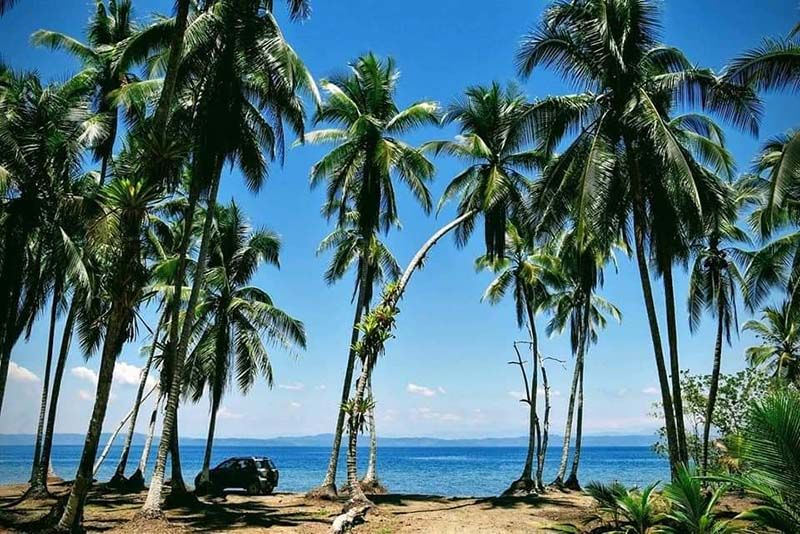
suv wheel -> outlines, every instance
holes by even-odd
[[[246,491],[248,495],[259,495],[262,493],[260,484],[256,482],[253,482],[247,486]]]

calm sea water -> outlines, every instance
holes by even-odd
[[[500,494],[518,475],[524,462],[525,448],[462,448],[387,447],[379,449],[379,477],[391,492],[434,494],[452,496],[487,496]],[[627,485],[644,485],[669,478],[668,463],[646,447],[585,447],[582,452],[581,479],[584,483],[594,480],[608,481],[617,480]],[[266,455],[273,459],[281,473],[279,491],[303,492],[322,481],[330,449],[319,447],[275,447],[219,446],[214,449],[213,466],[231,456]],[[33,446],[0,446],[0,483],[20,483],[29,478]],[[54,446],[52,462],[56,474],[65,478],[73,478],[80,457],[81,446]],[[182,469],[187,482],[192,483],[202,464],[203,446],[181,446]],[[98,480],[107,480],[113,475],[121,448],[113,447],[98,475]],[[549,481],[556,471],[560,449],[549,450],[545,480]],[[133,471],[141,454],[141,447],[133,446],[128,473]],[[366,463],[366,449],[360,450],[359,463]],[[340,480],[344,480],[344,456],[342,458]],[[156,446],[152,449],[151,469]]]

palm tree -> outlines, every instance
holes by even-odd
[[[493,304],[499,303],[511,289],[516,311],[517,327],[527,328],[531,346],[531,381],[529,387],[525,378],[526,390],[524,401],[529,405],[529,437],[526,458],[521,476],[505,491],[503,495],[532,494],[537,492],[537,484],[532,475],[534,454],[536,450],[539,421],[537,412],[538,374],[542,359],[539,349],[537,328],[535,322],[536,315],[547,306],[550,296],[550,287],[555,284],[559,274],[556,260],[547,253],[535,252],[531,238],[521,232],[513,222],[508,222],[504,250],[501,258],[490,259],[488,255],[480,257],[476,262],[476,269],[490,269],[496,276],[485,291],[483,298]],[[527,376],[523,366],[523,377]]]
[[[0,0],[0,16],[4,15],[4,14],[14,6],[17,1],[18,0]]]
[[[142,29],[135,23],[131,0],[107,0],[95,0],[95,10],[88,26],[86,44],[63,33],[46,30],[38,30],[31,37],[33,44],[64,50],[82,62],[83,68],[75,77],[76,82],[84,86],[87,92],[92,95],[94,111],[106,119],[105,135],[94,147],[95,158],[101,162],[99,178],[100,186],[104,183],[112,156],[118,127],[118,103],[110,97],[113,92],[138,79],[132,71],[136,64],[141,62],[149,51],[163,44],[167,32],[160,26],[155,26],[151,29]]]
[[[749,347],[746,351],[747,358],[752,365],[764,365],[771,368],[776,379],[788,383],[800,383],[800,314],[795,303],[788,300],[777,306],[767,306],[762,312],[762,320],[749,320],[744,324],[743,329],[753,332],[761,342],[758,346]]]
[[[443,152],[469,162],[470,166],[453,178],[442,195],[438,208],[455,196],[459,196],[458,214],[483,214],[486,255],[491,259],[503,255],[505,248],[506,227],[509,219],[519,207],[523,194],[529,187],[524,173],[542,169],[548,160],[543,151],[526,149],[531,140],[531,108],[520,91],[513,85],[504,90],[496,82],[488,87],[478,86],[467,88],[464,99],[449,106],[443,122],[457,122],[461,134],[453,141],[436,141],[424,144],[424,149],[438,154]],[[475,218],[469,218],[455,231],[458,245],[465,244],[475,226]]]
[[[246,394],[260,373],[265,378],[269,387],[274,383],[270,357],[262,336],[266,336],[270,342],[286,348],[298,347],[304,350],[306,341],[303,324],[275,306],[271,298],[264,290],[248,284],[262,264],[278,265],[280,242],[278,236],[266,230],[256,230],[251,227],[235,202],[216,208],[212,249],[206,276],[207,286],[201,302],[197,305],[197,341],[187,362],[192,370],[188,385],[195,400],[199,400],[206,389],[210,393],[211,413],[202,470],[195,485],[200,489],[209,482],[209,471],[217,415],[223,395],[235,376],[237,387]]]
[[[350,72],[320,83],[329,96],[316,114],[315,123],[331,123],[337,127],[309,132],[303,139],[310,143],[332,143],[336,146],[311,168],[312,188],[327,180],[327,200],[322,212],[328,217],[336,217],[339,226],[352,228],[361,247],[359,257],[365,259],[370,255],[368,248],[380,231],[386,232],[399,221],[393,183],[398,180],[405,184],[426,212],[430,210],[431,200],[426,183],[433,175],[433,166],[420,151],[397,138],[423,124],[438,124],[437,105],[426,100],[400,110],[394,100],[399,73],[392,59],[382,60],[372,54],[367,54],[350,65]],[[357,327],[369,302],[375,281],[367,264],[360,261],[357,269],[356,294],[356,307],[347,365],[342,390],[342,406],[349,398],[355,361],[354,347],[359,336]],[[335,477],[346,411],[339,409],[331,452],[324,480],[312,493],[317,495],[336,497]]]
[[[696,332],[705,309],[717,320],[717,330],[711,377],[703,433],[702,471],[706,473],[708,465],[708,451],[711,423],[713,418],[720,376],[723,336],[730,346],[731,340],[731,327],[738,333],[738,324],[736,298],[737,288],[743,286],[743,278],[736,263],[737,258],[743,257],[743,252],[734,247],[732,243],[749,241],[747,235],[735,226],[736,211],[735,206],[730,206],[727,213],[712,213],[708,214],[705,234],[690,245],[695,258],[690,273],[688,296],[689,324],[691,331]]]
[[[108,300],[111,304],[103,322],[104,338],[102,347],[96,398],[80,462],[67,504],[58,524],[58,528],[64,530],[78,529],[82,518],[83,506],[92,481],[93,467],[109,397],[115,362],[126,340],[133,336],[136,310],[141,300],[148,274],[141,256],[148,212],[154,209],[160,197],[158,188],[139,178],[118,176],[103,191],[103,204],[104,212],[92,232],[91,243],[106,259],[109,270],[106,288]]]
[[[660,44],[658,14],[654,3],[647,0],[579,0],[573,2],[557,1],[547,8],[540,23],[524,39],[518,54],[519,72],[526,77],[538,66],[553,67],[568,80],[584,90],[581,94],[547,98],[537,104],[534,121],[545,148],[552,149],[570,132],[579,132],[549,172],[543,187],[547,194],[541,196],[545,213],[551,200],[566,189],[578,192],[578,207],[575,216],[579,242],[583,241],[584,230],[594,226],[599,233],[609,228],[616,234],[632,214],[635,250],[661,390],[671,464],[674,470],[680,458],[676,419],[683,418],[683,413],[675,413],[651,284],[646,250],[650,186],[657,181],[683,197],[680,204],[702,206],[692,160],[669,125],[668,114],[674,104],[700,104],[735,124],[756,132],[760,109],[751,90],[718,78],[711,71],[694,67],[679,50]],[[608,217],[596,217],[596,202],[583,202],[592,197],[605,201]]]
[[[370,286],[364,288],[362,297],[365,304],[358,318],[369,310],[375,286],[389,280],[395,280],[400,274],[400,268],[396,260],[384,243],[374,233],[369,243],[362,243],[362,239],[357,227],[358,213],[350,210],[345,219],[345,226],[338,225],[336,229],[323,239],[318,248],[317,255],[332,249],[333,255],[324,276],[327,283],[332,284],[344,277],[355,263],[356,273],[353,300],[362,291],[360,285],[365,279]],[[370,432],[370,452],[367,473],[361,481],[361,486],[371,493],[382,492],[386,489],[381,485],[377,473],[377,436],[375,426],[374,410],[370,410],[367,421]],[[371,384],[368,384],[368,396],[372,396]],[[360,274],[365,270],[365,276]]]
[[[585,241],[582,247],[577,241],[577,233],[574,229],[565,233],[556,245],[556,254],[559,259],[561,281],[552,291],[550,306],[552,317],[547,326],[548,335],[563,332],[569,325],[571,347],[576,357],[559,468],[553,486],[580,489],[578,474],[581,450],[583,419],[585,357],[590,345],[597,342],[599,330],[604,329],[607,323],[606,315],[613,317],[617,322],[621,322],[621,313],[617,307],[596,293],[597,288],[603,284],[603,270],[608,261],[615,261],[611,246],[598,239]],[[577,411],[574,458],[569,477],[565,481],[573,417]]]
[[[258,191],[266,175],[268,161],[281,154],[284,122],[301,136],[305,113],[297,91],[305,89],[315,94],[314,83],[305,67],[283,37],[271,12],[263,9],[264,3],[252,0],[221,0],[205,5],[202,11],[194,13],[187,30],[192,36],[181,62],[178,88],[193,102],[191,139],[192,159],[192,185],[184,218],[184,241],[180,246],[167,355],[172,375],[166,405],[162,437],[147,499],[141,511],[145,517],[161,516],[161,497],[166,459],[171,447],[177,448],[175,425],[182,381],[184,360],[187,354],[193,323],[185,320],[179,329],[180,304],[178,296],[184,283],[189,236],[197,200],[205,191],[206,211],[213,213],[223,167],[226,162],[238,165],[249,187]],[[212,217],[206,217],[191,289],[184,316],[194,317],[204,279],[209,251]],[[265,116],[273,118],[272,124]]]

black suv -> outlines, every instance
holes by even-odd
[[[269,495],[278,484],[279,478],[279,472],[272,461],[265,457],[238,457],[228,459],[210,470],[210,484],[209,489],[212,494],[219,494],[229,488],[242,488],[250,495]],[[198,474],[194,484],[198,485],[200,474]]]

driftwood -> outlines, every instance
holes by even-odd
[[[336,517],[334,520],[330,530],[330,534],[342,534],[351,531],[354,526],[363,523],[370,506],[368,505],[362,505],[353,507]]]

